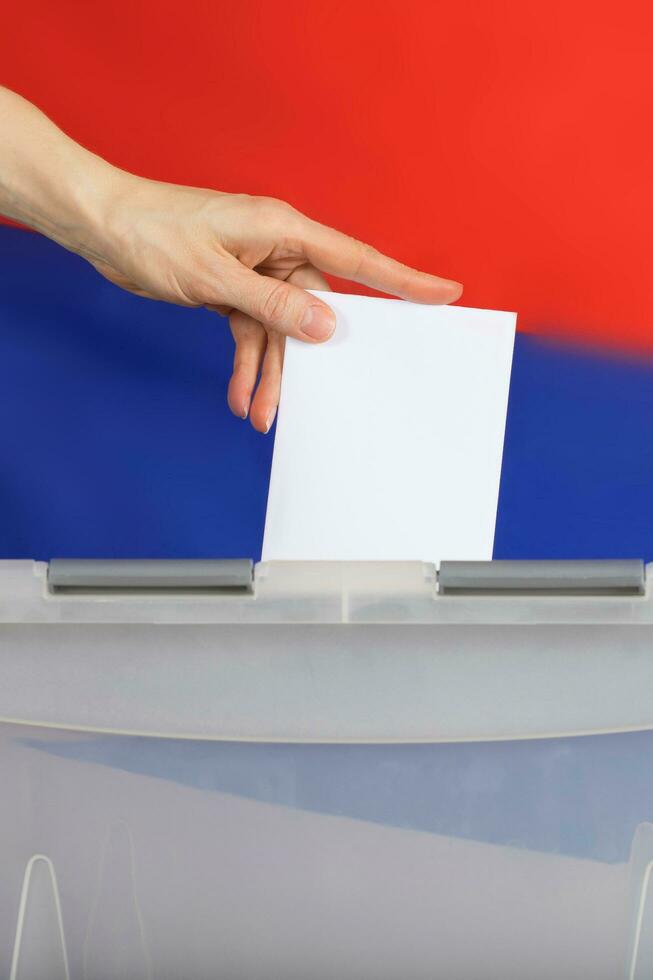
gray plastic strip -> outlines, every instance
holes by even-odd
[[[48,576],[49,587],[53,592],[92,590],[203,590],[237,592],[252,592],[253,564],[250,559],[226,560],[98,560],[74,559],[54,559],[49,563]]]
[[[552,560],[496,561],[446,561],[441,563],[438,578],[439,592],[443,594],[466,594],[507,592],[587,594],[645,594],[645,566],[641,560],[610,560],[600,561]]]

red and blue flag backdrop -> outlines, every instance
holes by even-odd
[[[653,466],[649,421],[653,414],[653,288],[648,267],[653,223],[652,8],[646,3],[597,4],[566,2],[388,0],[382,3],[298,0],[283,3],[149,0],[102,4],[26,2],[5,8],[0,39],[0,81],[37,103],[77,140],[123,167],[155,178],[286,198],[316,218],[341,228],[410,263],[465,282],[465,304],[518,310],[519,320],[495,548],[496,557],[653,557],[653,528],[649,519]],[[232,348],[226,325],[216,315],[153,303],[119,292],[79,259],[32,233],[0,227],[0,556],[47,558],[55,555],[152,556],[259,555],[272,442],[228,414],[224,400]]]

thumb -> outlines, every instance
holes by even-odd
[[[237,283],[230,283],[230,303],[262,324],[267,329],[308,342],[321,342],[327,340],[334,332],[336,321],[334,312],[324,303],[306,291],[285,281],[248,271],[239,277]]]

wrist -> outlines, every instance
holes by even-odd
[[[25,216],[20,219],[68,249],[92,260],[105,259],[107,250],[107,224],[116,199],[121,196],[123,186],[129,179],[129,175],[72,142],[62,153],[57,166],[33,175]]]
[[[133,183],[139,179],[113,166],[100,158],[82,151],[87,157],[77,169],[77,178],[67,197],[66,206],[60,217],[56,237],[61,244],[90,260],[109,261],[113,254],[120,249],[117,235],[114,231],[117,216],[124,210]]]
[[[42,156],[29,156],[20,160],[13,171],[5,172],[0,191],[2,213],[56,241],[63,246],[86,257],[94,256],[101,250],[103,225],[117,187],[121,181],[121,172],[104,161],[74,144],[55,154],[44,152]]]

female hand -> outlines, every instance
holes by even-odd
[[[107,220],[104,247],[106,258],[90,258],[99,271],[122,287],[153,298],[213,309],[229,316],[236,347],[228,398],[232,412],[245,419],[249,416],[255,428],[266,433],[272,425],[278,403],[286,335],[311,343],[326,341],[335,329],[335,317],[328,306],[304,290],[328,290],[323,271],[420,303],[446,303],[457,299],[463,292],[459,284],[415,271],[377,252],[373,248],[307,218],[282,201],[156,183],[129,177]]]
[[[141,296],[192,306],[203,306],[229,316],[236,347],[228,400],[232,411],[266,433],[272,425],[278,403],[286,335],[314,344],[327,340],[336,326],[333,311],[305,289],[329,289],[322,273],[333,274],[418,303],[450,303],[461,296],[461,284],[410,269],[363,243],[315,222],[281,201],[156,182],[120,171],[70,140],[37,109],[4,88],[0,91],[0,212],[29,224],[87,258],[107,279]]]

